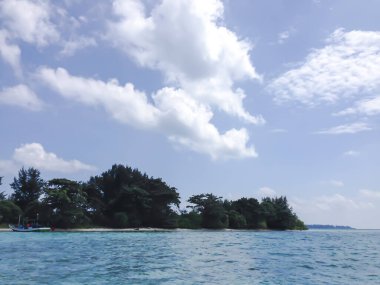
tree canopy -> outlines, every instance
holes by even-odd
[[[22,168],[18,174],[18,178],[14,178],[13,183],[9,184],[14,191],[11,198],[24,212],[26,210],[27,206],[31,203],[38,201],[39,198],[43,191],[45,185],[43,180],[40,176],[40,171],[34,168],[27,168],[29,169]]]
[[[294,229],[305,229],[303,222],[299,220],[288,204],[286,197],[265,198],[260,202],[254,198],[243,198],[233,201],[229,201],[210,193],[193,195],[187,201],[189,210],[179,210],[180,198],[176,188],[170,186],[160,178],[150,177],[146,174],[127,166],[115,164],[108,170],[100,174],[89,178],[88,182],[79,182],[63,178],[55,178],[45,182],[41,177],[40,171],[34,168],[21,169],[10,185],[14,192],[6,199],[5,195],[0,196],[0,222],[14,222],[18,219],[18,215],[23,215],[25,219],[38,217],[41,223],[61,228],[90,227],[97,226],[119,228],[134,227],[186,228],[195,229],[199,228],[220,229],[226,228],[241,229],[275,229],[279,230]]]

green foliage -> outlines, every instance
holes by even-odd
[[[198,229],[202,227],[202,218],[201,214],[192,211],[188,213],[185,210],[179,217],[178,223],[178,227],[180,228],[191,229]]]
[[[247,228],[247,222],[245,216],[234,210],[232,210],[228,212],[229,220],[229,228],[236,229],[242,229]]]
[[[87,183],[81,183],[66,179],[53,179],[45,183],[40,177],[40,172],[35,168],[21,169],[11,185],[14,191],[9,200],[5,200],[5,195],[0,192],[0,222],[17,222],[18,216],[23,213],[23,219],[39,217],[39,222],[45,225],[49,224],[61,228],[69,228],[88,226],[101,226],[121,228],[130,227],[140,227],[183,228],[196,229],[200,228],[219,229],[225,228],[242,229],[274,229],[278,230],[295,229],[303,230],[307,228],[289,206],[286,197],[266,198],[262,199],[261,204],[256,198],[241,198],[235,201],[224,200],[212,194],[205,194],[193,195],[188,199],[190,212],[183,211],[178,215],[176,211],[180,201],[177,189],[168,185],[160,178],[149,177],[136,169],[121,165],[114,165],[110,169],[97,176],[91,177]]]
[[[129,226],[134,227],[148,226],[149,227],[171,227],[176,226],[177,217],[171,207],[179,205],[179,195],[176,188],[170,187],[159,178],[153,178],[141,173],[139,170],[121,165],[113,165],[111,169],[103,173],[99,176],[91,177],[85,187],[85,191],[88,195],[89,211],[94,218],[99,222],[110,224],[114,218],[114,214],[118,212],[124,212],[128,215]]]
[[[286,197],[278,197],[274,198],[263,198],[261,205],[262,214],[267,224],[268,228],[273,229],[285,230],[288,229],[294,229],[296,225],[297,217],[292,211],[288,204]]]
[[[260,212],[260,204],[257,199],[253,198],[241,198],[239,199],[231,202],[231,209],[237,212],[243,216],[246,220],[246,227],[251,229],[255,229],[260,228],[260,223],[262,219]]]
[[[45,184],[40,175],[40,171],[34,168],[30,168],[26,169],[22,168],[18,174],[18,178],[14,178],[14,181],[10,185],[14,192],[11,196],[11,200],[15,202],[23,211],[27,208],[28,204],[37,201],[42,193]]]
[[[57,227],[67,228],[70,227],[82,226],[88,224],[89,220],[86,214],[86,209],[87,205],[86,194],[83,190],[81,184],[77,182],[66,179],[53,179],[48,182],[48,186],[45,191],[45,196],[43,200],[44,205],[47,207],[50,218],[50,222]]]
[[[308,228],[304,223],[303,221],[299,220],[297,216],[295,214],[296,219],[295,223],[294,230],[307,230]]]
[[[14,203],[12,201],[8,200],[3,200],[1,201],[0,202],[0,223],[16,223],[18,222],[18,218],[22,213],[21,209]]]
[[[194,211],[200,213],[202,218],[202,227],[206,228],[215,229],[226,228],[228,225],[228,216],[224,208],[224,205],[220,197],[218,197],[212,194],[203,194],[199,195],[195,195],[191,196],[188,200],[189,203],[194,204],[194,206],[190,206]]]
[[[124,212],[116,212],[115,214],[114,212],[113,224],[114,222],[114,227],[119,228],[127,228],[129,226],[128,217],[126,213]]]

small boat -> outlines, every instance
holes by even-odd
[[[10,230],[11,230],[15,232],[47,232],[51,231],[51,228],[47,227],[33,226],[26,227],[22,226],[19,226],[9,225]]]
[[[17,226],[13,225],[10,224],[9,227],[10,230],[16,232],[45,232],[52,231],[53,229],[49,227],[44,227],[38,224],[38,219],[39,215],[37,212],[37,219],[36,221],[32,221],[32,223],[28,223],[26,225],[20,224],[21,216],[22,215],[19,215],[18,224]],[[28,222],[28,218],[27,221]]]

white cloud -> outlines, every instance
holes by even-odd
[[[34,1],[26,0],[4,0],[0,2],[0,17],[2,20],[4,27],[9,31],[10,37],[20,39],[28,43],[35,44],[38,46],[45,46],[51,43],[59,40],[59,33],[51,20],[52,8],[47,1],[39,0]]]
[[[38,72],[38,78],[61,95],[69,99],[91,106],[101,106],[115,119],[123,123],[127,123],[138,128],[155,128],[157,124],[158,111],[153,105],[149,104],[147,96],[142,92],[136,90],[132,84],[128,83],[122,87],[115,79],[106,82],[89,78],[78,77],[70,75],[65,69],[61,68],[56,69],[42,68]]]
[[[47,152],[41,144],[37,143],[33,143],[29,144],[25,144],[20,147],[15,149],[11,160],[0,160],[0,171],[8,173],[13,173],[18,169],[23,166],[28,167],[34,167],[43,170],[51,171],[56,172],[69,173],[83,171],[88,171],[95,170],[95,167],[81,162],[77,160],[65,160],[59,157],[55,154],[51,152]]]
[[[38,143],[32,143],[30,144],[25,144],[20,147],[15,149],[11,162],[16,165],[31,167],[35,167],[42,170],[67,173],[73,172],[95,170],[95,167],[81,162],[77,160],[65,160],[59,157],[54,153],[45,151],[42,145]]]
[[[360,195],[347,196],[339,194],[325,195],[309,198],[308,199],[294,198],[290,199],[290,204],[299,217],[308,224],[319,224],[342,225],[348,225],[357,228],[378,228],[379,224],[377,220],[372,217],[380,215],[380,205],[378,201],[359,193]]]
[[[296,33],[296,29],[293,27],[291,27],[291,28],[278,34],[277,37],[277,43],[280,44],[284,44],[290,37],[292,35],[295,33]]]
[[[97,44],[94,38],[84,37],[80,37],[78,38],[73,40],[65,41],[63,43],[63,48],[60,53],[61,55],[66,56],[70,56],[74,55],[77,51],[88,47],[92,47],[97,45]]]
[[[202,153],[208,154],[214,159],[224,159],[252,157],[258,156],[252,146],[246,146],[249,139],[248,132],[244,129],[231,129],[222,134],[220,134],[216,127],[210,123],[213,115],[210,109],[198,102],[188,95],[182,90],[178,90],[171,88],[163,88],[156,93],[153,97],[156,106],[160,111],[158,119],[158,128],[169,137],[169,139],[194,151]]]
[[[277,194],[277,192],[269,187],[261,187],[258,191],[259,196],[263,198],[266,197],[275,197]]]
[[[362,115],[371,116],[376,115],[380,113],[380,96],[376,97],[375,97],[362,100],[355,103],[353,107],[348,108],[335,114],[335,115],[339,116],[348,115],[358,114]]]
[[[379,199],[380,197],[380,191],[375,191],[366,189],[362,189],[358,192],[361,192],[359,193],[365,197],[372,198],[374,198]]]
[[[20,76],[22,72],[20,61],[21,50],[18,46],[10,43],[8,37],[8,33],[4,30],[0,30],[0,54],[1,58],[11,66],[16,74]]]
[[[211,109],[206,105],[202,104],[187,94],[184,90],[171,88],[164,88],[153,94],[152,99],[154,104],[150,103],[146,94],[135,89],[133,85],[128,83],[122,87],[116,80],[106,82],[89,78],[78,77],[70,75],[65,69],[59,68],[55,70],[47,68],[41,68],[38,72],[37,77],[51,88],[66,98],[91,106],[101,106],[117,121],[130,125],[136,128],[145,129],[160,132],[167,136],[171,141],[197,152],[208,154],[214,159],[240,158],[257,156],[253,146],[247,146],[249,136],[245,129],[232,129],[222,134],[210,122],[213,116]]]
[[[367,94],[379,89],[380,87],[380,56],[380,32],[364,31],[354,31],[346,32],[342,29],[338,29],[328,38],[326,47],[313,50],[299,67],[288,71],[272,81],[267,88],[275,94],[275,101],[280,102],[293,100],[309,105],[316,105],[322,103],[333,103],[345,98]]]
[[[371,205],[369,205],[357,202],[340,194],[333,194],[335,195],[328,196],[324,196],[318,197],[315,201],[315,206],[321,210],[329,210],[336,209],[334,210],[345,209],[356,209],[369,206]]]
[[[290,37],[290,33],[289,31],[285,31],[278,34],[278,43],[281,44],[285,43],[285,41]]]
[[[38,111],[42,109],[44,105],[43,103],[32,90],[25,85],[22,84],[11,87],[5,88],[0,91],[0,104],[5,104],[10,105],[17,106],[33,111]]]
[[[372,130],[366,123],[353,123],[351,124],[341,125],[317,132],[315,133],[320,134],[330,134],[334,135],[345,134],[354,134],[360,132]]]
[[[265,122],[261,116],[255,117],[249,114],[243,107],[244,91],[235,87],[235,81],[245,79],[261,79],[250,62],[249,53],[252,47],[247,41],[240,38],[221,24],[223,13],[223,3],[218,0],[196,1],[174,0],[165,0],[155,6],[149,14],[142,2],[133,0],[128,1],[113,1],[113,8],[118,20],[109,22],[108,37],[116,47],[120,48],[142,66],[162,71],[166,76],[168,82],[180,88],[190,96],[203,103],[214,105],[231,115],[237,116],[251,123],[258,124]]]
[[[10,160],[0,160],[0,173],[3,174],[11,174],[16,173],[19,168],[17,164],[14,161]]]
[[[361,155],[360,154],[360,152],[353,150],[349,150],[343,153],[344,156],[349,156],[353,157]]]

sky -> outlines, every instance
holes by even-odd
[[[154,177],[160,177],[171,186],[177,188],[183,202],[193,194],[212,193],[228,199],[286,196],[294,211],[307,224],[349,225],[358,228],[380,228],[380,184],[379,176],[380,154],[380,23],[378,19],[379,1],[332,0],[328,1],[282,0],[166,0],[158,1],[116,0],[112,1],[76,0],[55,1],[33,0],[0,0],[0,176],[4,176],[0,191],[11,192],[9,185],[22,166],[39,168],[44,179],[63,177],[84,182],[108,169],[115,163],[131,166]]]

